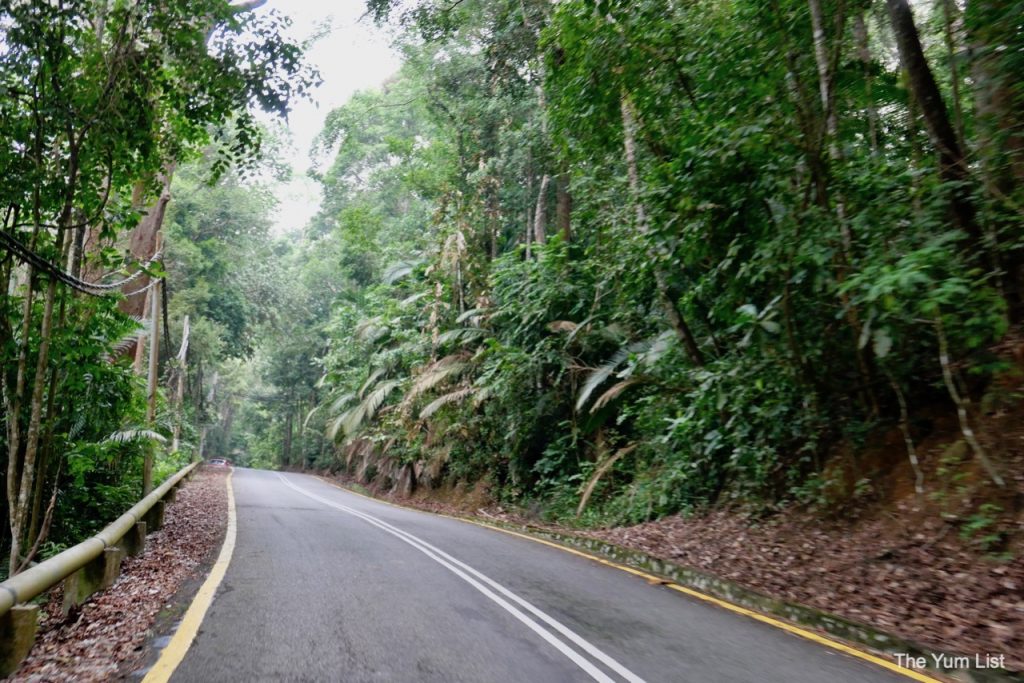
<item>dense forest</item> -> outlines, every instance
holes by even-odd
[[[1002,453],[978,434],[979,397],[991,412],[1020,397],[988,390],[1014,369],[994,350],[1022,315],[1023,41],[1020,2],[720,2],[716,3],[536,1],[403,4],[370,2],[372,16],[397,28],[404,66],[381,90],[363,93],[330,114],[316,146],[324,203],[303,237],[304,264],[290,281],[307,283],[291,310],[308,310],[313,323],[266,352],[264,379],[287,404],[273,448],[283,466],[342,469],[363,481],[401,490],[483,482],[492,497],[587,523],[634,522],[714,504],[814,502],[829,494],[832,459],[887,429],[903,430],[896,457],[920,492],[926,487],[914,441],[928,434],[928,415],[957,413],[969,451],[965,461],[995,490],[1007,480]]]
[[[314,220],[283,235],[272,231],[277,133],[255,123],[254,107],[282,113],[318,81],[274,13],[210,0],[153,7],[106,3],[0,3],[0,107],[2,347],[8,531],[13,572],[50,544],[66,542],[130,503],[152,479],[192,456],[225,457],[250,466],[330,470],[397,491],[483,487],[491,498],[580,524],[625,524],[735,502],[763,507],[828,502],[840,458],[852,459],[851,488],[870,487],[870,471],[857,469],[856,453],[877,434],[898,429],[897,459],[919,495],[938,488],[916,448],[938,415],[950,415],[967,451],[941,471],[996,492],[1007,487],[1009,460],[978,424],[983,415],[1015,409],[1021,398],[1004,379],[1018,372],[999,345],[1017,336],[1024,306],[1024,3],[1013,0],[736,0],[694,3],[608,0],[368,1],[367,19],[391,27],[404,65],[387,83],[330,112],[311,153],[324,199]],[[148,352],[154,349],[154,400],[147,403]]]
[[[179,353],[168,350],[169,337],[161,304],[168,291],[161,229],[178,165],[204,175],[204,183],[257,172],[264,133],[253,115],[259,109],[286,116],[290,99],[306,94],[318,81],[317,73],[302,61],[302,47],[284,36],[287,20],[275,13],[253,12],[263,1],[230,4],[222,0],[166,3],[82,2],[0,2],[0,220],[0,357],[3,403],[4,500],[5,567],[11,574],[104,526],[192,456],[194,421],[185,408],[187,334]],[[202,376],[188,370],[188,385],[201,394]],[[197,320],[196,343],[209,340],[208,326]]]

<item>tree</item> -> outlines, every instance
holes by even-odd
[[[233,121],[236,136],[217,148],[216,172],[258,150],[260,144],[246,109],[251,103],[285,112],[288,98],[305,92],[316,78],[301,62],[301,49],[281,36],[282,22],[276,16],[250,17],[222,0],[209,0],[203,3],[110,6],[104,2],[77,3],[71,6],[33,3],[7,3],[0,7],[0,21],[6,29],[0,60],[4,91],[13,94],[0,105],[2,136],[10,142],[1,159],[5,176],[13,179],[0,193],[0,202],[5,208],[5,246],[27,263],[21,278],[21,318],[9,328],[20,330],[3,371],[8,461],[7,493],[11,539],[10,572],[28,563],[21,555],[23,539],[37,533],[28,529],[39,454],[55,416],[46,406],[64,410],[60,384],[66,379],[53,363],[53,341],[82,303],[63,288],[68,284],[89,295],[110,293],[117,285],[88,282],[66,272],[95,274],[117,264],[118,251],[102,247],[139,220],[136,190],[154,186],[158,173],[209,140],[211,130]],[[4,268],[3,290],[6,298],[16,268]],[[36,314],[36,290],[42,288],[42,310]],[[87,257],[95,259],[96,267],[82,267]]]

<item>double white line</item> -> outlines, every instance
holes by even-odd
[[[572,630],[535,606],[477,570],[421,539],[373,516],[319,496],[295,485],[282,474],[277,474],[285,485],[307,497],[325,505],[359,518],[398,538],[449,570],[513,616],[558,650],[596,681],[603,683],[616,683],[616,679],[612,678],[564,641],[567,640],[630,683],[644,683],[643,679]],[[557,631],[565,640],[561,639],[551,631]]]

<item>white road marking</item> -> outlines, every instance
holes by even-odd
[[[563,624],[484,574],[423,540],[378,518],[324,498],[295,485],[279,472],[279,477],[286,486],[316,501],[359,518],[393,535],[421,552],[451,571],[508,612],[561,652],[594,679],[603,683],[615,683],[612,679],[552,633],[509,602],[515,602],[547,624],[630,683],[645,683],[643,679]],[[509,601],[495,593],[505,595]]]

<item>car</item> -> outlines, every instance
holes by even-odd
[[[226,459],[222,458],[214,458],[209,460],[207,464],[214,467],[231,467],[231,462]]]

